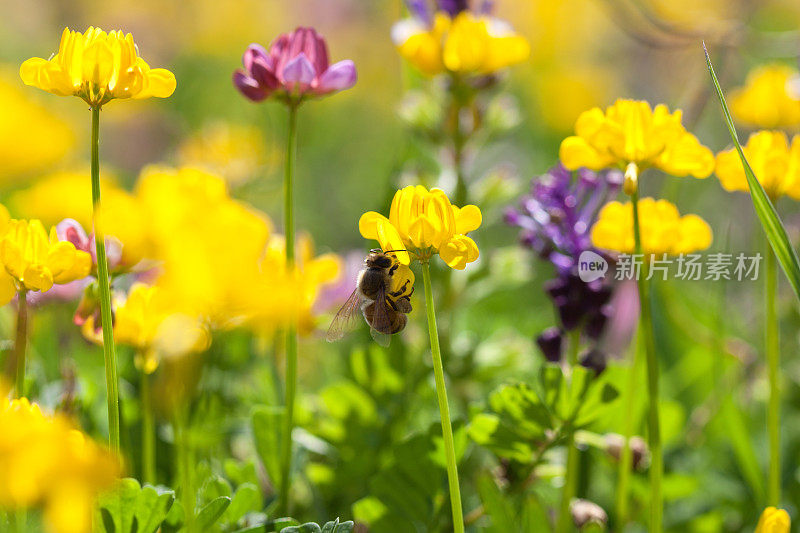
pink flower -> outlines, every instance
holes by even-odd
[[[68,218],[61,221],[56,227],[57,236],[59,240],[70,242],[74,245],[76,249],[84,251],[90,254],[92,258],[93,268],[94,273],[97,264],[96,245],[93,233],[87,235],[81,224],[73,219]],[[122,243],[114,237],[106,236],[105,241],[107,258],[109,270],[113,271],[120,264],[122,257]]]
[[[329,66],[328,50],[324,39],[312,28],[300,27],[290,34],[282,34],[273,42],[268,51],[258,44],[252,44],[243,55],[243,68],[233,73],[233,83],[243,95],[253,101],[260,101],[273,96],[290,103],[298,103],[308,97],[317,97],[348,89],[354,85],[357,79],[356,69],[352,60],[343,60]]]

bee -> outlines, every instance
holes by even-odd
[[[413,287],[408,291],[409,280],[392,292],[393,277],[400,265],[394,256],[379,249],[372,249],[364,261],[364,268],[359,273],[355,289],[349,298],[338,311],[325,337],[330,343],[340,339],[349,331],[355,328],[359,321],[359,311],[369,326],[374,339],[384,346],[388,345],[391,335],[403,330],[407,322],[407,313],[411,312],[410,296],[413,292]]]

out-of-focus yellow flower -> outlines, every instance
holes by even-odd
[[[678,109],[671,114],[665,105],[661,104],[652,109],[649,102],[619,99],[604,112],[599,108],[594,108],[581,114],[576,122],[575,135],[563,140],[560,149],[560,159],[566,168],[573,170],[584,167],[594,170],[615,167],[626,170],[626,182],[631,179],[635,183],[639,173],[650,167],[655,167],[669,174],[680,177],[689,175],[699,178],[706,178],[714,169],[714,155],[709,149],[701,144],[695,136],[687,132],[681,123],[682,112]],[[626,183],[626,193],[630,191]]]
[[[790,533],[791,523],[789,514],[784,510],[770,506],[763,511],[756,528],[755,533]]]
[[[760,131],[750,135],[747,144],[743,147],[743,151],[758,180],[772,199],[776,199],[786,194],[795,199],[800,199],[800,136],[794,136],[790,146],[787,135],[781,131]],[[716,173],[723,187],[729,191],[750,191],[739,155],[734,148],[718,153],[716,160]]]
[[[58,240],[55,228],[51,229],[49,237],[40,220],[12,220],[8,221],[4,235],[0,243],[0,259],[6,271],[13,279],[19,289],[47,292],[55,283],[62,284],[81,279],[89,275],[93,263],[90,254],[76,249],[72,243]]]
[[[525,38],[515,33],[506,22],[487,16],[477,16],[469,11],[463,11],[452,18],[445,12],[436,13],[429,27],[422,21],[414,18],[405,19],[395,24],[392,34],[400,55],[425,74],[434,75],[447,71],[460,74],[489,74],[521,62],[527,59],[530,53],[530,46]]]
[[[267,163],[266,141],[258,128],[247,126],[223,123],[216,123],[206,127],[184,141],[179,148],[178,157],[182,166],[195,166],[223,176],[231,186],[240,185],[256,176]]]
[[[48,529],[57,533],[88,533],[91,529],[91,515],[96,497],[102,491],[109,489],[120,474],[120,466],[111,454],[97,445],[78,430],[65,418],[59,415],[49,416],[43,414],[37,405],[29,403],[26,398],[15,400],[0,399],[0,507],[13,511],[43,506]]]
[[[115,340],[120,344],[129,345],[137,349],[136,364],[142,371],[148,374],[154,372],[158,365],[161,352],[171,356],[203,351],[210,345],[210,338],[206,329],[196,320],[184,315],[185,320],[176,318],[174,307],[165,299],[159,287],[136,283],[131,288],[126,299],[115,306],[115,322],[114,326]]]
[[[732,91],[729,100],[732,114],[739,121],[748,125],[768,129],[800,126],[800,74],[797,69],[781,64],[768,64],[756,68],[748,74],[744,87]]]
[[[0,107],[3,111],[0,116],[0,180],[4,183],[16,180],[32,173],[46,170],[62,159],[74,145],[74,133],[67,123],[31,99],[29,92],[21,88],[14,72],[13,82],[11,76],[4,68],[0,68]]]
[[[676,206],[665,200],[655,200],[651,197],[639,200],[639,216],[642,254],[686,254],[706,249],[712,244],[712,232],[710,227],[703,219],[696,215],[680,216]],[[591,232],[592,243],[595,247],[625,253],[634,253],[633,206],[631,202],[622,203],[613,201],[605,205],[601,210]]]
[[[27,60],[20,66],[20,75],[24,83],[60,96],[74,95],[80,97],[91,106],[101,106],[114,99],[161,97],[169,97],[177,87],[174,75],[166,69],[152,69],[138,54],[138,49],[130,32],[126,35],[118,30],[107,33],[99,28],[89,27],[84,34],[64,28],[58,52],[49,60],[36,57]]]
[[[434,188],[429,191],[422,185],[406,187],[396,192],[391,205],[389,218],[372,211],[365,213],[359,220],[359,231],[364,238],[377,240],[384,251],[398,250],[394,253],[401,264],[406,265],[410,263],[409,251],[422,260],[427,260],[436,253],[452,268],[462,270],[471,262],[477,260],[479,251],[474,241],[465,235],[481,226],[482,218],[481,211],[477,206],[469,205],[460,208],[451,204],[447,196],[442,190]]]

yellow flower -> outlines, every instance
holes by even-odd
[[[438,254],[451,268],[463,270],[468,263],[478,260],[479,251],[474,241],[465,235],[481,226],[482,218],[481,211],[477,206],[469,205],[460,208],[452,205],[444,191],[434,188],[429,191],[424,187],[419,185],[406,187],[396,192],[391,205],[389,219],[375,212],[366,212],[359,220],[359,231],[364,238],[377,240],[384,251],[397,250],[396,257],[401,264],[406,265],[410,263],[409,251],[422,260],[427,260],[434,254]]]
[[[65,121],[31,98],[31,93],[20,86],[17,72],[8,72],[4,65],[0,69],[0,107],[3,111],[0,116],[0,180],[3,184],[20,181],[28,178],[31,174],[44,171],[60,161],[71,151],[75,141],[73,131]]]
[[[637,179],[638,173],[650,167],[658,168],[668,174],[681,177],[689,175],[699,178],[706,178],[714,169],[714,154],[701,144],[695,136],[687,132],[681,123],[682,112],[678,109],[672,113],[661,103],[652,110],[648,102],[619,99],[604,112],[599,108],[594,108],[581,114],[577,120],[575,128],[576,135],[563,140],[560,149],[560,161],[570,170],[586,167],[595,170],[615,167],[626,170],[626,181]]]
[[[165,355],[173,356],[204,351],[210,345],[210,338],[207,331],[198,320],[175,312],[171,307],[158,286],[151,286],[141,283],[134,283],[124,301],[115,306],[115,318],[114,329],[115,339],[118,343],[132,346],[138,350],[135,361],[138,368],[148,374],[154,372],[158,365],[160,356]]]
[[[798,84],[800,80],[800,73],[794,68],[786,65],[776,64],[768,64],[752,70],[747,77],[745,86],[732,92],[729,98],[731,111],[734,117],[743,123],[760,128],[775,128],[794,127],[800,125],[800,88]]]
[[[462,74],[489,74],[526,60],[530,53],[530,47],[525,38],[514,33],[507,23],[487,16],[478,16],[468,11],[464,11],[452,18],[445,12],[437,12],[429,28],[422,21],[415,19],[406,19],[399,22],[393,28],[393,39],[401,56],[425,74],[434,75],[446,71]]]
[[[60,96],[74,95],[80,97],[91,106],[102,106],[113,99],[161,97],[167,98],[175,91],[176,83],[174,75],[166,69],[152,69],[138,54],[138,49],[130,32],[126,35],[119,31],[106,32],[91,26],[84,34],[64,28],[58,52],[49,60],[34,57],[21,64],[20,75],[24,83]]]
[[[639,200],[639,213],[642,253],[659,255],[664,253],[672,255],[685,254],[706,249],[712,244],[712,232],[710,226],[698,216],[690,214],[681,217],[676,206],[665,200],[655,200],[650,197]],[[622,203],[613,201],[605,205],[601,210],[591,232],[592,243],[595,247],[629,254],[634,252],[633,211],[631,202]]]
[[[44,516],[50,531],[58,533],[88,533],[91,529],[91,514],[97,495],[102,491],[109,489],[120,474],[120,466],[112,455],[89,439],[61,415],[45,416],[38,406],[24,398],[11,401],[0,399],[0,507],[14,511],[37,507],[44,507]]]
[[[786,134],[781,131],[759,131],[751,135],[743,149],[745,155],[758,180],[772,199],[776,199],[786,194],[795,199],[800,199],[800,136],[794,136],[790,145]],[[718,153],[716,160],[716,173],[723,187],[729,191],[750,191],[738,152],[734,148]]]
[[[791,522],[789,514],[785,510],[772,507],[768,507],[763,511],[756,528],[755,533],[789,533],[791,526]]]
[[[54,283],[62,284],[81,279],[89,275],[92,264],[91,256],[87,253],[76,249],[72,243],[58,240],[55,228],[51,229],[49,237],[40,220],[10,220],[0,243],[0,259],[7,273],[16,283],[19,289],[47,292]]]

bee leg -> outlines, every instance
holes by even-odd
[[[398,299],[395,303],[395,310],[401,313],[410,313],[412,309],[408,295]]]
[[[389,295],[395,297],[400,297],[405,291],[407,287],[410,280],[407,280],[397,291],[391,292],[390,291]],[[410,294],[408,295],[413,294],[413,288],[412,286],[412,290]]]

